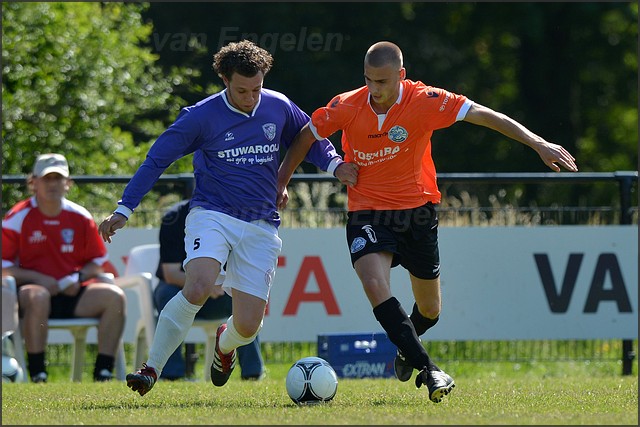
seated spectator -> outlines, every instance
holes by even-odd
[[[167,210],[163,217],[159,233],[160,249],[160,260],[156,274],[160,281],[154,291],[154,300],[158,313],[181,290],[185,282],[185,273],[182,263],[186,257],[186,252],[184,247],[185,227],[185,222],[189,209],[189,200],[184,200],[175,204]],[[259,336],[251,343],[238,348],[238,358],[241,369],[241,379],[248,380],[260,380],[264,375],[264,365],[260,350]],[[195,317],[199,319],[227,319],[232,313],[232,298],[223,291],[221,286],[215,286],[213,292]],[[183,378],[186,374],[186,365],[182,352],[181,344],[169,358],[161,374],[161,378],[173,380]],[[225,273],[221,271],[217,284],[221,285]]]
[[[38,156],[32,173],[27,180],[33,196],[18,203],[9,210],[2,222],[2,276],[14,276],[18,289],[19,307],[27,356],[27,368],[32,382],[47,382],[47,373],[45,360],[48,332],[48,319],[87,317],[100,319],[98,327],[98,354],[94,365],[93,377],[96,382],[112,380],[115,357],[125,324],[126,300],[124,292],[117,286],[102,279],[103,265],[107,260],[108,254],[92,216],[87,209],[67,199],[66,195],[72,184],[66,158],[60,154],[49,153]]]

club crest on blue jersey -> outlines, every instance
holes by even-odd
[[[389,130],[388,134],[388,138],[392,141],[398,143],[403,142],[407,139],[408,135],[408,132],[403,127],[396,125]]]
[[[273,123],[267,123],[262,125],[262,128],[264,132],[266,138],[270,141],[271,141],[275,138],[276,134],[276,125]]]

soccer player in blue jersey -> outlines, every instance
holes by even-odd
[[[125,226],[128,218],[167,167],[178,159],[193,153],[195,187],[186,221],[184,244],[187,256],[183,263],[186,274],[185,287],[162,309],[147,362],[137,371],[127,375],[127,385],[141,395],[146,394],[154,385],[169,357],[184,339],[198,311],[212,293],[222,265],[227,264],[223,289],[232,296],[232,315],[218,329],[211,378],[215,386],[224,386],[235,367],[236,348],[252,342],[262,327],[265,309],[282,244],[277,232],[280,220],[276,204],[277,194],[277,175],[280,146],[288,147],[299,130],[309,121],[309,117],[283,94],[263,88],[263,81],[273,62],[272,56],[265,50],[248,41],[227,44],[214,55],[213,68],[227,86],[224,90],[182,110],[173,124],[155,141],[143,162],[127,185],[115,211],[100,224],[99,231],[105,241],[110,242],[116,231]],[[350,164],[343,162],[333,145],[326,139],[312,147],[305,159],[347,184],[355,182],[356,172]]]

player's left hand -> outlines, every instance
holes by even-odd
[[[354,187],[357,183],[359,166],[357,164],[349,162],[342,162],[336,169],[334,174],[339,181],[345,185],[350,187]]]
[[[557,172],[561,170],[560,165],[569,171],[574,172],[578,171],[578,168],[575,162],[575,158],[563,147],[560,145],[548,142],[538,146],[537,151],[544,163],[553,170]]]
[[[123,228],[126,224],[127,218],[122,215],[118,214],[112,214],[102,221],[98,228],[98,232],[105,242],[111,243],[111,238],[115,233],[117,229]]]

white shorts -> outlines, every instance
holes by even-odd
[[[261,220],[247,222],[219,212],[209,210],[199,207],[193,207],[186,218],[185,233],[185,247],[187,256],[183,263],[184,267],[192,259],[205,257],[217,260],[222,266],[226,265],[226,275],[223,282],[223,288],[231,296],[231,288],[253,295],[267,301],[274,278],[277,266],[277,260],[282,248],[282,242],[278,235],[277,227],[267,221]]]

